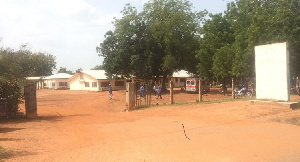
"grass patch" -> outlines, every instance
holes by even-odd
[[[8,158],[12,156],[12,153],[13,151],[5,149],[1,146],[0,147],[0,161],[2,161],[4,159]]]
[[[272,121],[273,121],[286,124],[291,124],[295,125],[300,126],[300,116],[293,116],[289,117],[285,117],[272,119]]]

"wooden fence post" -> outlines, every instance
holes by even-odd
[[[202,102],[202,81],[203,80],[199,79],[199,102]]]
[[[235,86],[234,79],[232,76],[232,98],[235,99],[235,95],[234,88],[235,90],[234,84]]]
[[[173,83],[174,82],[170,81],[170,104],[174,104],[173,99]]]

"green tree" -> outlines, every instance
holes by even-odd
[[[223,78],[225,74],[229,77],[242,78],[255,77],[254,47],[258,45],[281,42],[289,42],[291,74],[292,76],[299,75],[300,67],[300,53],[299,55],[300,39],[299,35],[300,30],[299,26],[300,22],[300,11],[299,0],[280,0],[276,1],[268,0],[236,0],[236,1],[228,3],[227,11],[224,12],[224,17],[220,14],[209,14],[209,19],[204,22],[203,26],[200,30],[201,37],[200,42],[200,49],[197,54],[199,62],[197,66],[198,72],[201,75],[209,77],[219,77]],[[222,59],[229,56],[233,61],[224,60]],[[224,72],[225,68],[228,72]],[[231,67],[231,69],[226,68]]]
[[[199,24],[199,22],[204,15],[200,13],[195,13],[190,10],[192,6],[188,1],[174,0],[152,0],[145,4],[142,12],[138,13],[134,7],[127,5],[122,12],[124,16],[120,19],[115,19],[114,25],[116,30],[112,31],[108,31],[105,36],[106,39],[100,45],[97,49],[100,56],[104,57],[103,66],[107,73],[111,76],[123,75],[124,76],[131,76],[133,75],[139,78],[149,79],[170,74],[174,71],[180,69],[185,69],[194,72],[196,71],[195,64],[196,66],[195,52],[199,47],[197,35]]]
[[[64,67],[60,67],[57,73],[65,73],[73,75],[74,73],[70,70],[66,70],[68,69]]]
[[[8,115],[13,116],[18,115],[18,104],[22,101],[23,97],[23,93],[21,91],[22,86],[26,85],[25,77],[34,76],[44,76],[52,74],[52,72],[56,65],[55,58],[53,55],[42,53],[41,52],[37,53],[33,53],[25,47],[27,45],[22,45],[19,51],[15,51],[9,48],[0,48],[0,98],[8,98]]]
[[[284,42],[289,42],[291,72],[294,76],[299,70],[299,64],[300,60],[299,56],[300,38],[299,36],[300,32],[299,26],[300,22],[300,11],[299,0],[279,0],[275,1],[271,0],[266,0],[262,1],[258,0],[238,0],[238,1],[229,3],[226,15],[232,24],[235,32],[235,41],[233,45],[235,55],[232,72],[233,72],[233,76],[238,77],[254,76],[255,71],[254,58],[254,46],[271,43]]]
[[[104,70],[103,65],[96,65],[95,67],[90,70]]]
[[[233,44],[234,40],[234,32],[232,29],[231,23],[226,19],[227,18],[220,13],[218,14],[209,14],[209,18],[205,21],[203,26],[200,30],[201,37],[200,42],[200,49],[197,53],[198,64],[197,65],[197,70],[199,75],[205,77],[211,78],[215,77],[218,78],[222,76],[221,78],[228,77],[229,73],[225,73],[224,74],[224,70],[232,70],[227,68],[223,70],[223,67],[231,67],[232,61],[228,61],[224,62],[220,61],[220,59],[233,58],[228,56],[229,53],[233,55],[232,51],[228,45]],[[222,56],[223,53],[226,56]],[[219,51],[222,47],[223,49]],[[227,52],[223,50],[228,50]],[[231,65],[224,65],[229,64]],[[223,75],[225,74],[228,76]],[[222,73],[222,75],[219,74]]]
[[[34,53],[27,49],[21,48],[20,50],[16,51],[13,50],[8,48],[4,49],[2,48],[0,51],[0,61],[1,67],[0,74],[1,78],[21,78],[33,76],[44,76],[51,75],[56,66],[55,58],[53,55],[49,54],[41,53],[43,52]]]
[[[232,74],[231,72],[232,68],[232,62],[234,55],[232,49],[230,45],[227,45],[222,47],[214,54],[213,59],[213,65],[212,70],[215,77],[222,80],[228,80]]]

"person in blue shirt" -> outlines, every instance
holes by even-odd
[[[160,85],[158,84],[157,96],[157,100],[160,96],[160,99],[162,99],[161,92],[162,90]]]
[[[140,87],[140,97],[144,97],[145,92],[144,94],[144,88],[143,83]]]

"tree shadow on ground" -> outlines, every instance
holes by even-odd
[[[68,117],[84,116],[88,116],[91,114],[61,114],[57,113],[57,115],[44,115],[38,116],[35,118],[28,118],[25,116],[15,118],[11,118],[1,117],[0,119],[0,123],[3,124],[14,124],[30,122],[50,121],[53,122],[61,121],[61,120]]]
[[[0,128],[0,133],[6,133],[20,130],[24,129],[26,128],[9,128],[5,127],[7,128]],[[0,140],[1,142],[3,138],[0,138]]]

